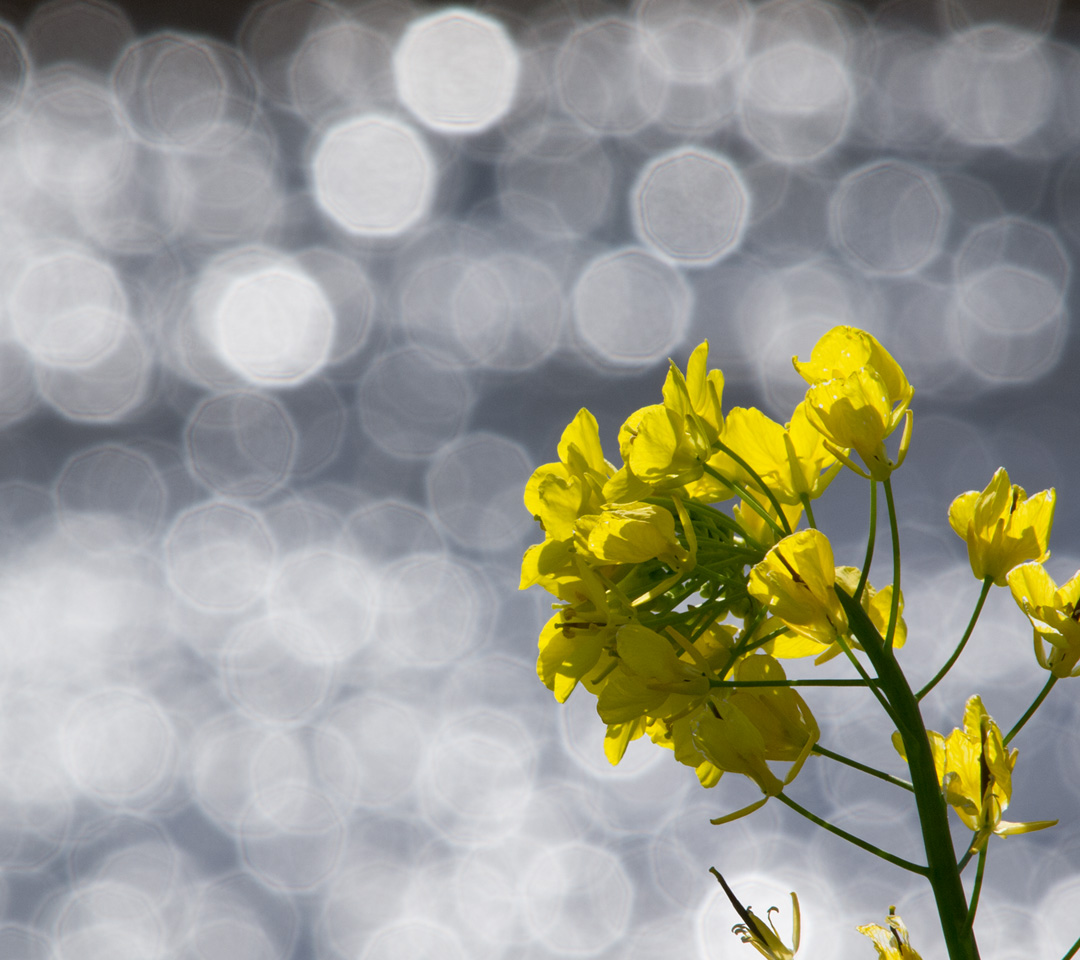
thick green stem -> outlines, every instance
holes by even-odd
[[[950,960],[978,960],[979,954],[973,931],[966,923],[968,908],[967,896],[962,885],[948,820],[948,809],[938,779],[931,748],[917,700],[895,658],[858,602],[838,586],[836,592],[848,618],[849,624],[877,672],[880,683],[888,698],[906,753],[927,859],[927,876],[932,888]]]
[[[1052,674],[1041,691],[1026,711],[1004,738],[1004,744],[1007,745],[1023,727],[1030,718],[1037,710],[1056,683],[1059,678]]]
[[[852,834],[814,814],[781,792],[777,795],[778,799],[805,818],[833,834],[907,871],[924,876],[928,875],[927,868],[885,851],[875,845]]]
[[[913,790],[911,783],[870,766],[830,750],[817,743],[812,748],[812,752],[831,759],[882,780],[901,787],[909,791]]]
[[[1080,950],[1080,939],[1078,939],[1067,952],[1063,957],[1062,960],[1071,960]]]
[[[971,635],[993,583],[993,577],[988,577],[984,579],[980,595],[966,629],[958,645],[950,657],[934,677],[917,692],[916,698],[921,701],[938,683],[948,672],[961,654]]]
[[[803,686],[826,687],[863,687],[869,684],[861,679],[845,678],[843,679],[795,679],[773,680],[710,680],[710,687],[790,687]]]
[[[858,584],[854,596],[856,600],[860,600],[868,578],[873,558],[876,539],[877,505],[877,481],[870,480],[870,509],[867,548]]]

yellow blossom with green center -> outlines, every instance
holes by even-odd
[[[1059,588],[1040,563],[1029,562],[1016,567],[1008,573],[1007,579],[1012,595],[1033,626],[1035,651],[1039,665],[1059,678],[1080,676],[1080,575],[1080,571]]]
[[[969,491],[957,497],[950,506],[948,516],[951,527],[967,544],[970,564],[976,579],[991,577],[996,585],[1004,587],[1009,571],[1020,564],[1029,561],[1041,562],[1049,557],[1048,543],[1053,521],[1056,494],[1054,489],[1045,490],[1029,498],[1023,488],[1011,483],[1007,472],[1002,466],[994,474],[984,491]]]
[[[910,945],[908,931],[901,918],[895,914],[895,907],[890,907],[886,928],[877,924],[867,924],[855,928],[861,933],[871,938],[877,950],[879,960],[921,960],[920,956]]]
[[[970,697],[966,704],[962,728],[956,728],[946,737],[932,730],[927,731],[939,780],[947,803],[952,806],[966,826],[973,831],[972,849],[981,849],[990,835],[1007,836],[1035,831],[1055,825],[1058,821],[1011,822],[1000,819],[1010,803],[1013,772],[1019,751],[1006,749],[1000,729],[986,711],[978,695]],[[894,745],[901,756],[908,759],[898,730],[892,737]]]

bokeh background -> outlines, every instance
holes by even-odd
[[[804,957],[869,957],[873,946],[853,930],[897,905],[925,957],[943,955],[932,903],[921,883],[808,826],[777,804],[724,828],[707,821],[752,800],[757,789],[732,774],[708,792],[665,751],[637,742],[617,769],[602,757],[602,726],[584,692],[559,707],[534,676],[535,643],[549,598],[517,591],[519,556],[540,533],[521,505],[522,485],[581,405],[594,410],[613,460],[617,427],[633,409],[657,400],[668,356],[681,362],[703,337],[727,377],[725,406],[756,404],[783,422],[805,389],[789,364],[833,324],[855,324],[878,335],[917,385],[912,453],[897,478],[910,642],[901,655],[916,683],[929,677],[953,647],[979,591],[944,515],[955,494],[983,486],[1001,463],[1031,492],[1055,485],[1059,499],[1050,570],[1062,581],[1080,566],[1074,261],[1080,240],[1080,17],[1054,0],[905,0],[873,6],[815,0],[643,0],[627,8],[589,1],[454,8],[391,1],[115,4],[98,0],[55,0],[0,14],[0,559],[0,956],[8,960],[555,960],[714,960],[751,955],[728,931],[737,918],[706,870],[717,865],[758,913],[775,904],[786,937],[792,888],[803,901]],[[1080,727],[1073,681],[1064,681],[1020,738],[1012,819],[1061,818],[1055,830],[993,843],[978,925],[986,957],[1056,959],[1080,933]],[[925,703],[929,722],[947,733],[976,690],[1005,728],[1043,685],[1025,621],[998,589],[963,660]],[[815,758],[791,790],[808,807],[902,855],[920,857],[912,816],[890,788]],[[899,772],[883,719],[855,692],[811,695],[826,745]],[[843,475],[817,509],[841,562],[860,562],[867,491]]]

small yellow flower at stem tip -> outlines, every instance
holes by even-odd
[[[1023,488],[1010,482],[1007,472],[1002,466],[995,473],[984,491],[969,491],[958,496],[949,507],[949,522],[955,533],[966,541],[971,567],[976,578],[980,580],[991,577],[996,585],[1004,587],[1009,570],[1027,561],[1041,562],[1049,557],[1048,543],[1053,521],[1056,494],[1054,489],[1045,490],[1029,498]]]

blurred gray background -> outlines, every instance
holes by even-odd
[[[534,676],[536,641],[550,598],[517,591],[519,556],[540,532],[520,503],[523,484],[581,405],[595,412],[611,460],[621,420],[658,397],[668,356],[682,362],[703,337],[726,376],[725,407],[754,404],[784,422],[806,388],[789,363],[837,323],[873,331],[916,385],[912,453],[896,477],[910,641],[900,657],[916,684],[932,676],[958,639],[979,591],[945,513],[956,494],[984,486],[1000,464],[1027,490],[1058,489],[1051,572],[1062,582],[1080,566],[1074,261],[1080,238],[1080,59],[1076,10],[1049,0],[933,0],[866,5],[810,0],[657,0],[473,6],[311,2],[143,4],[56,0],[0,11],[0,529],[0,956],[8,960],[555,960],[709,960],[750,955],[728,930],[737,918],[706,869],[715,864],[759,913],[776,903],[786,937],[792,888],[803,902],[804,957],[868,958],[873,946],[853,930],[897,905],[924,957],[942,954],[932,901],[919,882],[806,825],[776,803],[731,826],[707,822],[754,799],[756,788],[731,774],[708,792],[664,751],[639,741],[617,769],[602,757],[602,726],[585,692],[559,707]],[[1061,819],[1049,832],[993,842],[977,926],[985,957],[1055,960],[1080,934],[1069,925],[1080,904],[1080,748],[1073,682],[1064,680],[1020,737],[1011,820]],[[947,734],[974,691],[1007,729],[1043,684],[1027,625],[1004,590],[996,590],[965,656],[924,705],[929,723]],[[815,757],[791,790],[808,807],[904,857],[921,856],[907,796]],[[856,692],[808,695],[828,746],[899,772],[885,720]],[[868,493],[843,475],[815,509],[843,564],[861,562]],[[871,579],[887,583],[884,540]]]

